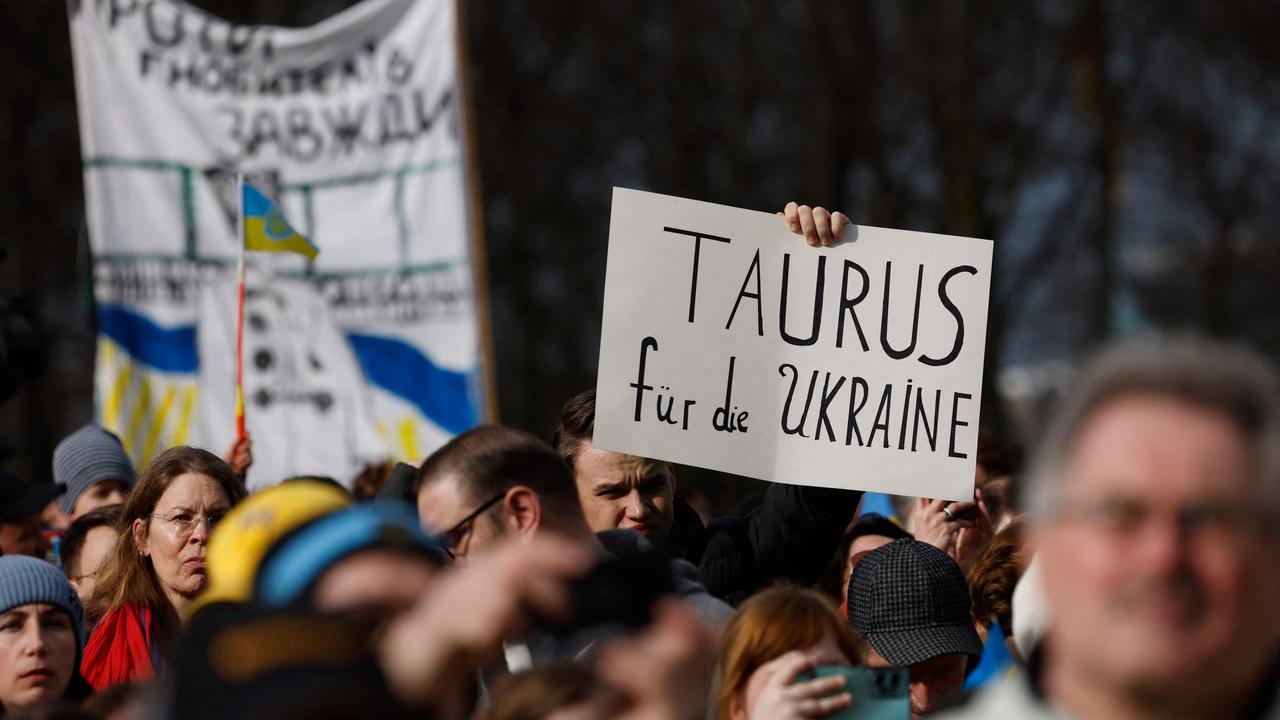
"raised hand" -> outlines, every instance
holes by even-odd
[[[851,224],[850,218],[840,211],[832,213],[821,207],[811,207],[807,205],[800,205],[793,201],[788,203],[783,210],[775,213],[783,218],[791,232],[803,235],[807,244],[814,247],[820,246],[829,247],[838,242],[846,226]]]
[[[785,654],[761,666],[755,673],[762,675],[763,688],[750,703],[749,720],[799,720],[825,717],[852,704],[853,698],[849,692],[839,692],[845,685],[845,677],[837,675],[799,682],[795,682],[799,675],[813,668],[812,660],[802,651],[796,650]]]

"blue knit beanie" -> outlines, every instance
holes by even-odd
[[[259,566],[256,582],[256,601],[267,607],[283,607],[301,600],[321,576],[340,561],[363,550],[378,548],[397,549],[423,555],[437,564],[448,563],[446,544],[441,535],[428,535],[420,528],[416,512],[412,507],[400,501],[376,500],[343,509],[316,519],[283,538],[272,548]]]
[[[79,597],[65,576],[50,563],[29,556],[7,555],[0,557],[0,613],[6,612],[18,606],[41,603],[53,605],[65,613],[70,619],[77,641],[76,665],[78,669],[85,642],[83,611]]]
[[[59,502],[64,513],[70,514],[79,496],[97,482],[112,480],[123,481],[126,487],[132,486],[134,478],[134,469],[118,437],[95,423],[89,423],[65,438],[58,444],[53,453],[53,474],[55,482],[66,486],[66,490]]]

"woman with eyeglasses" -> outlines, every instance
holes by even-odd
[[[98,569],[95,589],[86,604],[86,618],[91,631],[82,662],[82,674],[96,690],[118,683],[149,679],[158,672],[181,629],[180,616],[206,583],[205,549],[212,526],[246,494],[243,483],[227,463],[205,450],[182,446],[164,451],[142,472],[121,511],[117,525],[118,541]]]

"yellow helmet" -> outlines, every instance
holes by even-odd
[[[260,562],[274,543],[293,530],[314,519],[352,505],[354,501],[346,492],[330,484],[304,480],[297,480],[270,487],[253,494],[235,506],[217,525],[210,537],[206,553],[207,581],[205,589],[190,606],[188,617],[204,606],[219,602],[244,603],[252,598],[255,578]]]

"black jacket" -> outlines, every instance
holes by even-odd
[[[732,515],[714,519],[705,528],[693,508],[677,497],[675,502],[673,527],[662,547],[668,555],[687,560],[698,567],[700,580],[710,593],[735,606],[756,591],[776,581],[785,580],[804,586],[814,585],[835,552],[862,496],[862,492],[772,483],[759,499],[741,507]]]

